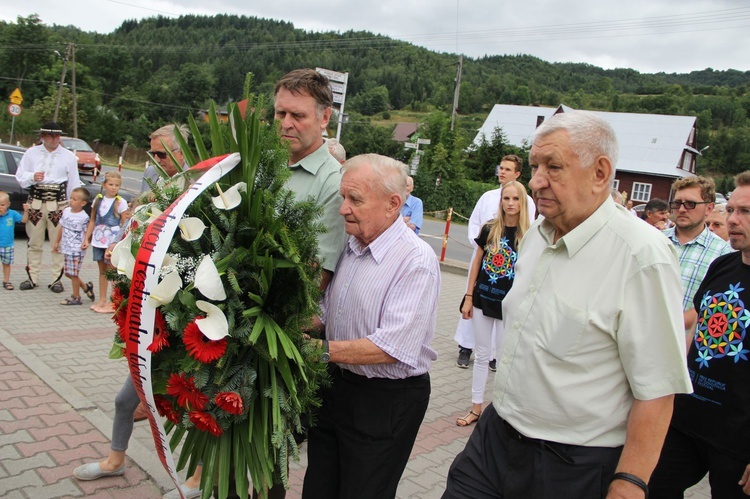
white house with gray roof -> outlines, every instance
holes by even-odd
[[[644,203],[654,197],[668,200],[672,182],[676,179],[696,174],[696,158],[700,154],[696,147],[696,117],[684,116],[590,111],[607,121],[615,131],[619,145],[619,160],[616,166],[615,187],[620,191],[625,191],[635,204]],[[480,144],[483,134],[489,141],[495,129],[501,128],[509,144],[519,147],[528,147],[537,126],[554,114],[574,110],[564,105],[552,108],[498,104],[494,106],[487,119],[479,130],[473,143]]]

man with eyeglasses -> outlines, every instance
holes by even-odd
[[[677,179],[672,185],[673,199],[670,204],[675,226],[661,232],[670,239],[678,253],[683,291],[683,308],[687,329],[689,311],[693,310],[693,298],[711,263],[717,257],[733,251],[728,243],[710,231],[706,224],[706,220],[714,208],[715,186],[713,179],[700,176]]]
[[[750,393],[750,359],[747,334],[750,323],[750,312],[747,307],[750,297],[750,170],[735,176],[736,187],[727,205],[725,218],[731,246],[736,252],[716,258],[709,267],[691,303],[693,341],[691,340],[687,363],[694,394],[675,396],[674,413],[660,458],[649,485],[653,498],[683,497],[684,491],[699,482],[708,472],[712,498],[747,498],[750,493]]]
[[[188,133],[188,128],[184,125],[179,125],[169,124],[158,129],[149,136],[150,140],[150,148],[149,152],[154,158],[162,169],[171,177],[178,173],[178,169],[170,156],[170,152],[174,157],[178,164],[184,165],[184,156],[180,148],[175,139],[175,127],[183,138],[187,141]],[[152,190],[146,179],[156,182],[160,176],[157,168],[150,163],[144,172],[141,190],[142,193]]]

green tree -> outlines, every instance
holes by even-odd
[[[2,48],[0,52],[0,66],[3,70],[3,74],[12,76],[15,81],[4,84],[5,88],[11,90],[10,85],[14,85],[24,90],[24,98],[29,101],[34,100],[42,92],[44,87],[32,82],[24,86],[24,79],[29,78],[42,69],[50,65],[50,60],[54,50],[47,45],[49,32],[37,14],[33,14],[27,17],[18,16],[15,24],[6,24],[0,33],[0,37]]]
[[[370,120],[356,113],[350,113],[350,122],[342,126],[341,143],[345,148],[347,152],[347,157],[352,157],[359,154],[371,153],[375,153],[387,156],[403,161],[408,160],[408,155],[403,149],[402,144],[392,139],[393,127],[385,127],[373,125]]]
[[[492,135],[489,139],[483,135],[480,140],[480,144],[472,144],[468,149],[468,155],[465,160],[466,174],[469,179],[483,182],[492,183],[496,175],[495,170],[502,157],[508,154],[519,154],[520,151],[515,147],[508,144],[506,136],[501,128],[497,127],[493,131]]]

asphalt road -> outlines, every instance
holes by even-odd
[[[140,171],[135,171],[126,169],[122,169],[120,172],[123,178],[122,188],[132,192],[139,195],[143,173]],[[97,182],[100,183],[103,179],[103,174],[108,171],[117,171],[117,167],[102,165],[102,171],[97,178]],[[82,178],[92,179],[93,177],[89,175],[82,175]]]
[[[469,246],[469,242],[467,236],[468,226],[461,224],[451,223],[449,230],[449,236],[446,248],[446,258],[465,262],[469,263],[473,250]],[[441,257],[443,238],[446,225],[445,221],[425,219],[419,236],[434,249],[437,256]]]

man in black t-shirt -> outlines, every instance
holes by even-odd
[[[730,244],[736,252],[721,256],[712,262],[694,298],[694,307],[690,321],[696,326],[687,361],[694,393],[675,396],[674,413],[659,462],[649,484],[652,499],[682,497],[685,490],[698,482],[708,473],[713,498],[745,497],[750,494],[750,391],[750,339],[748,335],[750,312],[746,307],[750,302],[750,170],[735,177],[736,188],[727,206],[727,223]]]

